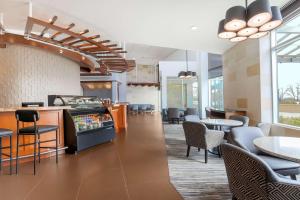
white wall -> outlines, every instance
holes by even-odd
[[[201,112],[201,117],[205,117],[205,107],[208,106],[208,53],[195,51],[189,51],[189,55],[194,55],[194,61],[189,61],[188,63],[190,71],[196,71],[198,78],[199,100],[199,109]],[[169,57],[173,60],[177,60],[175,56],[177,55],[182,61],[159,61],[159,67],[161,79],[161,96],[162,108],[167,108],[167,77],[177,77],[180,71],[186,71],[186,66],[185,55],[185,51],[177,51]]]

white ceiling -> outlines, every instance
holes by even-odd
[[[219,20],[223,19],[226,10],[231,6],[244,4],[244,0],[144,0],[50,0],[32,0],[33,4],[33,17],[47,20],[54,15],[58,16],[58,23],[67,24],[74,21],[78,30],[88,28],[95,34],[100,33],[104,37],[112,39],[116,41],[124,41],[130,43],[136,43],[164,47],[183,49],[200,50],[215,53],[221,53],[232,45],[230,42],[218,39],[216,34]],[[5,29],[24,30],[27,15],[28,15],[28,0],[0,0],[0,12],[4,13]],[[272,5],[276,5],[281,6],[289,0],[271,0]],[[191,30],[191,26],[198,26],[199,30]]]

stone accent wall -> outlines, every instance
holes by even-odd
[[[137,65],[137,67],[133,70],[127,73],[127,82],[133,82],[138,83],[143,82],[150,83],[154,83],[158,82],[157,75],[157,67],[149,65]]]
[[[20,106],[21,102],[30,101],[43,101],[47,106],[47,96],[50,94],[60,94],[79,95],[82,93],[80,83],[80,68],[78,64],[61,56],[49,53],[49,52],[34,48],[18,45],[8,45],[7,48],[0,48],[0,86],[1,90],[0,103],[0,107]]]
[[[224,86],[224,107],[228,109],[246,110],[248,115],[250,118],[251,125],[261,121],[261,114],[260,87],[260,65],[259,44],[259,40],[250,40],[250,39],[243,42],[237,44],[233,47],[225,52],[223,56],[223,64]]]
[[[258,122],[272,122],[273,113],[272,100],[272,77],[271,52],[270,37],[264,37],[258,40],[256,38],[255,40],[249,39],[243,42],[237,44],[225,52],[223,56],[224,93],[224,107],[229,109],[246,110],[247,114],[250,118],[250,125],[254,125]]]

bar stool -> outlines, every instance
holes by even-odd
[[[40,149],[42,148],[46,148],[55,149],[56,151],[56,163],[58,163],[58,126],[54,125],[37,125],[37,121],[39,121],[40,117],[39,112],[35,110],[17,110],[15,113],[17,121],[17,143],[16,164],[16,174],[18,174],[19,148],[19,147],[23,146],[34,145],[34,176],[36,173],[36,148],[38,145],[38,159],[40,163]],[[19,145],[19,137],[20,135],[27,136],[34,136],[34,142],[32,143],[23,144]],[[40,135],[45,133],[52,132],[50,131],[54,131],[56,132],[55,139],[40,141]],[[26,127],[22,128],[19,127],[19,122],[29,122],[34,123],[33,126]],[[51,141],[55,141],[56,143],[55,147],[40,146],[41,143],[53,142]]]
[[[12,174],[12,137],[13,131],[9,129],[4,129],[0,128],[0,170],[2,170],[2,155],[9,157],[10,161],[10,174]],[[10,145],[8,146],[3,147],[2,144],[2,138],[6,138],[4,137],[9,137],[10,141]],[[3,153],[2,150],[3,149],[8,149],[8,148],[10,149],[10,153],[8,154]]]

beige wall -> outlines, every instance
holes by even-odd
[[[224,107],[227,109],[246,110],[247,114],[250,118],[250,124],[254,125],[258,122],[272,122],[272,96],[271,73],[271,66],[270,43],[269,37],[264,38],[259,40],[253,40],[249,39],[243,42],[237,44],[223,54],[224,95]]]
[[[127,101],[132,104],[151,104],[155,105],[155,109],[158,110],[160,110],[160,93],[157,87],[151,86],[153,87],[143,86],[145,87],[139,86],[128,86],[127,89]]]
[[[157,71],[157,67],[149,65],[140,65],[138,64],[136,68],[133,70],[129,72],[127,72],[127,82],[135,82],[133,83],[139,82],[154,83],[158,82]]]
[[[20,106],[23,101],[41,101],[47,103],[47,96],[50,94],[60,94],[81,95],[80,77],[80,69],[78,64],[61,56],[52,54],[46,51],[43,51],[39,49],[17,45],[9,45],[8,47],[0,50],[0,86],[1,90],[0,103],[0,107]]]

